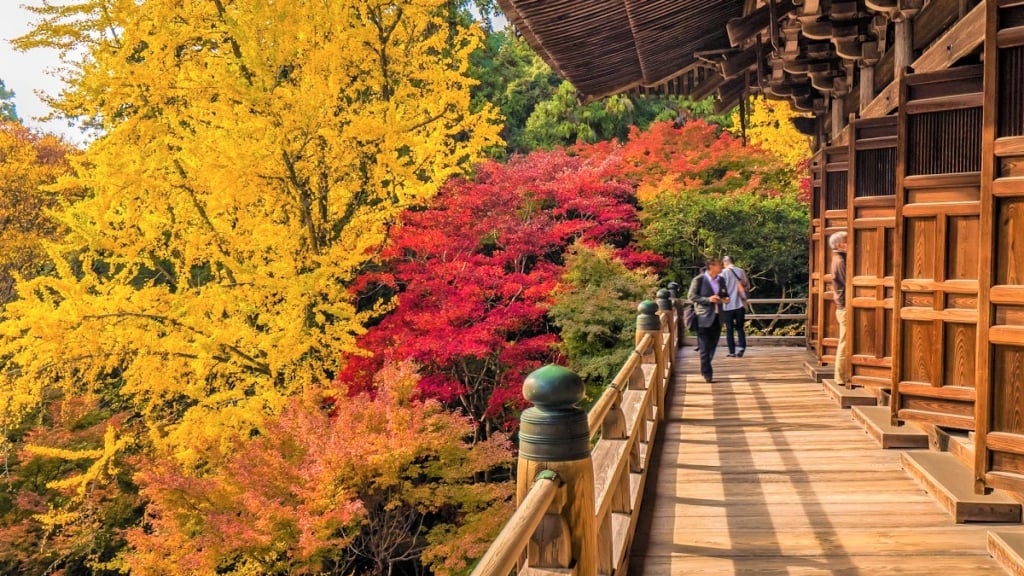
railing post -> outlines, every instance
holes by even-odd
[[[677,348],[683,348],[686,332],[682,317],[684,303],[680,296],[680,285],[675,282],[670,282],[668,286],[671,296],[673,307],[676,339],[675,344]]]
[[[595,513],[595,481],[590,449],[590,438],[587,413],[576,406],[584,394],[584,384],[576,374],[562,366],[548,365],[532,372],[524,381],[523,396],[534,405],[521,415],[519,455],[517,477],[517,500],[521,503],[527,494],[535,477],[544,470],[554,471],[564,483],[563,488],[564,497],[553,502],[547,513],[561,517],[539,526],[528,552],[528,565],[535,568],[568,568],[575,563],[577,576],[596,576],[598,563],[597,531]],[[567,526],[569,550],[560,549],[566,545],[565,534],[560,533]]]
[[[652,345],[654,360],[654,369],[651,384],[654,389],[654,403],[656,407],[656,419],[660,420],[663,416],[665,362],[662,340],[661,322],[657,314],[658,310],[658,305],[648,299],[638,305],[638,312],[636,330],[636,344],[638,345],[645,335],[650,335],[652,339]],[[646,353],[642,352],[645,362],[648,363]]]
[[[659,317],[661,317],[663,326],[668,328],[668,342],[664,342],[665,348],[668,352],[665,359],[666,373],[666,379],[668,379],[673,369],[673,358],[676,340],[676,335],[673,303],[671,299],[671,292],[667,289],[661,289],[657,291],[656,300],[659,310]]]
[[[675,344],[677,348],[684,347],[686,330],[683,324],[683,309],[684,303],[680,296],[680,285],[675,282],[671,282],[667,285],[671,295],[674,312],[675,328],[676,337]]]

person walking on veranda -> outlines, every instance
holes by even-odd
[[[722,261],[714,257],[706,262],[706,271],[696,276],[691,283],[688,293],[688,298],[693,304],[697,320],[697,336],[699,347],[701,373],[705,381],[709,383],[713,382],[712,362],[721,334],[720,314],[723,305],[729,302],[729,296],[725,281],[721,277]]]
[[[728,357],[743,357],[746,346],[745,321],[745,304],[750,286],[746,272],[734,264],[730,255],[722,258],[724,269],[721,276],[725,280],[729,297],[729,301],[722,305],[722,320],[726,328],[726,338],[728,349]]]
[[[847,352],[847,330],[848,320],[846,302],[846,275],[847,231],[840,231],[832,234],[828,239],[829,246],[833,253],[831,267],[833,299],[836,309],[836,318],[839,326],[838,343],[835,358],[835,371],[834,378],[837,385],[847,387],[853,385],[850,379]]]

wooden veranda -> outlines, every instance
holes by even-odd
[[[685,347],[677,360],[673,384],[669,388],[660,442],[654,452],[644,505],[631,553],[629,573],[640,575],[710,574],[807,575],[955,574],[959,576],[1001,574],[1003,570],[987,552],[988,532],[994,528],[986,523],[957,524],[902,467],[900,450],[883,450],[851,416],[851,410],[840,408],[801,368],[811,353],[796,347],[751,347],[743,358],[717,357],[714,384],[706,384],[700,376],[697,356]]]
[[[622,574],[632,565],[621,554],[646,562],[633,573],[882,574],[998,574],[1000,569],[986,560],[988,547],[1014,575],[1024,575],[1024,542],[1019,503],[1024,500],[1024,0],[568,0],[564,2],[498,0],[505,14],[534,50],[587,99],[633,90],[715,96],[717,110],[727,110],[753,93],[784,100],[810,115],[796,125],[812,137],[807,323],[808,381],[799,378],[800,361],[750,354],[744,360],[756,372],[727,374],[710,388],[687,377],[690,365],[660,348],[676,335],[660,335],[648,317],[642,362],[607,395],[611,408],[592,417],[591,440],[604,429],[595,457],[543,478],[545,496],[516,518],[532,522],[514,532],[520,574]],[[847,232],[847,338],[841,344],[831,283],[829,235]],[[852,366],[848,388],[810,383],[831,372],[841,345]],[[850,410],[876,440],[869,440],[840,408],[824,404],[826,389],[841,408],[864,402],[872,407]],[[936,511],[913,481],[920,482],[953,521],[929,524]],[[1012,524],[1002,534],[963,524],[980,521]],[[646,547],[631,548],[634,526],[649,537]],[[661,454],[657,473],[642,454]],[[596,507],[582,513],[566,502]],[[587,487],[579,469],[596,478]],[[907,442],[915,449],[885,451]],[[658,402],[665,392],[677,402]],[[647,486],[647,500],[634,494]]]

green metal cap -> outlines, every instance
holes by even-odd
[[[583,398],[584,384],[578,375],[564,367],[553,365],[547,365],[532,372],[524,381],[523,396],[535,405],[524,411],[520,419],[520,457],[532,461],[572,461],[587,458],[590,454],[589,429],[586,412],[574,405]]]
[[[656,300],[658,307],[658,309],[663,311],[672,309],[671,298],[671,292],[667,289],[658,289],[656,296]]]
[[[661,326],[660,321],[657,315],[658,309],[658,305],[649,300],[644,300],[638,305],[637,328],[638,331],[653,331],[660,330]]]
[[[679,291],[680,285],[675,282],[670,282],[667,286],[669,291],[672,298],[679,298]]]

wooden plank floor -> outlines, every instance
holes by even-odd
[[[881,450],[851,418],[849,410],[840,410],[800,368],[809,355],[803,348],[750,348],[744,358],[727,358],[722,345],[715,362],[715,384],[703,383],[693,348],[684,347],[668,403],[667,418],[660,433],[628,572],[637,576],[706,574],[721,575],[916,575],[939,576],[999,575],[1005,573],[986,552],[987,525],[958,525],[899,467],[899,450]]]

